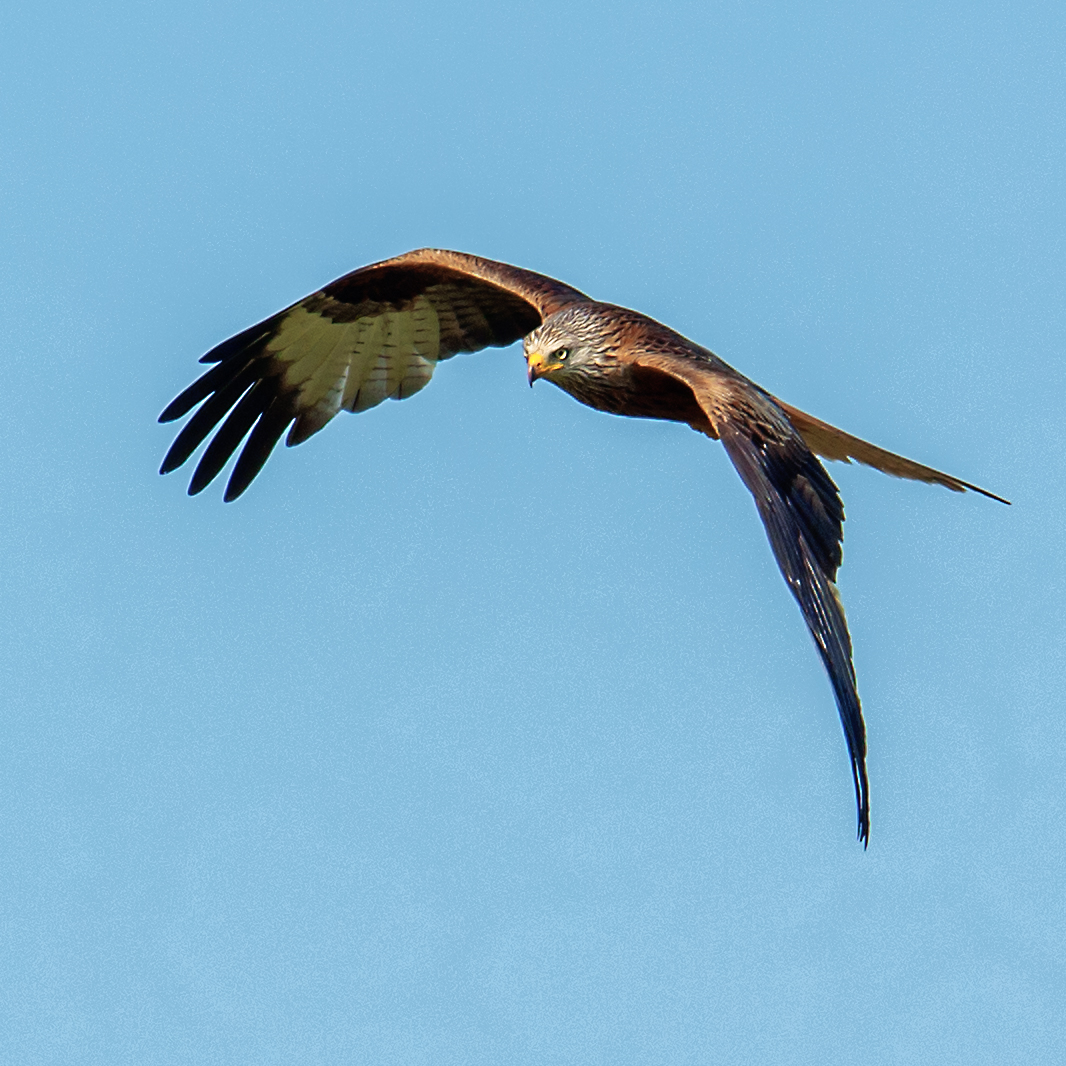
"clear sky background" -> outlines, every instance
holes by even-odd
[[[1066,1045],[1064,466],[1066,8],[1060,4],[628,3],[9,3],[0,17],[0,321],[3,339],[0,481],[0,1060],[15,1063],[817,1063],[1061,1063]],[[189,500],[186,474],[155,473],[175,430],[154,421],[215,343],[352,268],[422,245],[453,247],[535,268],[666,321],[791,402],[867,438],[1011,497],[1014,507],[833,464],[848,512],[842,582],[869,731],[873,821],[869,852],[858,846],[847,753],[828,683],[744,489],[719,446],[683,427],[613,418],[587,410],[545,383],[528,390],[519,348],[454,358],[416,398],[338,420],[301,448],[279,451],[239,503],[223,505],[220,484]]]

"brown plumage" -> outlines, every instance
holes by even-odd
[[[509,265],[451,251],[423,249],[354,271],[212,349],[200,361],[215,365],[179,395],[159,417],[165,423],[194,411],[164,458],[161,474],[180,467],[213,432],[190,481],[190,495],[210,484],[244,440],[224,495],[232,501],[247,488],[284,432],[289,446],[305,441],[342,410],[362,411],[388,398],[403,399],[427,385],[436,363],[453,355],[523,341],[530,383],[543,376],[588,406],[615,414],[678,421],[720,441],[755,501],[780,568],[812,634],[834,690],[848,746],[857,801],[859,839],[868,843],[869,815],[865,728],[856,684],[849,632],[834,580],[840,564],[844,514],[838,490],[815,455],[846,462],[855,460],[894,475],[1001,498],[976,486],[871,445],[776,399],[706,349],[636,311],[595,301],[562,282]]]

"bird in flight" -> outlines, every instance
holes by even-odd
[[[596,300],[555,279],[507,264],[448,250],[422,249],[355,270],[213,348],[199,361],[214,365],[167,406],[159,420],[168,423],[193,411],[164,458],[161,474],[180,468],[210,435],[190,481],[189,494],[199,493],[215,478],[244,440],[225,490],[225,501],[237,499],[259,472],[283,432],[290,447],[318,432],[340,411],[361,412],[386,400],[409,398],[428,383],[438,362],[460,353],[522,341],[530,385],[542,377],[590,407],[610,413],[684,423],[721,443],[754,500],[781,572],[802,613],[832,684],[847,743],[857,804],[859,841],[868,844],[870,817],[865,731],[846,619],[834,579],[841,563],[844,511],[837,487],[817,458],[863,463],[895,476],[938,484],[959,492],[971,490],[1007,503],[995,494],[856,438],[777,399],[706,349],[640,312]]]

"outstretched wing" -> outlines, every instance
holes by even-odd
[[[404,399],[426,386],[438,361],[459,353],[512,344],[561,307],[587,298],[583,293],[554,279],[509,265],[452,251],[423,249],[356,270],[210,350],[200,362],[216,364],[179,395],[160,415],[161,423],[181,418],[200,405],[175,439],[162,464],[161,474],[179,468],[215,430],[188,487],[192,495],[209,485],[247,436],[226,488],[225,500],[233,500],[248,487],[287,428],[287,446],[300,443],[325,426],[340,410],[363,411],[389,398]]]
[[[637,364],[650,371],[669,374],[689,386],[707,421],[691,423],[693,427],[720,439],[755,502],[780,569],[800,608],[829,677],[834,692],[849,752],[858,812],[858,837],[865,846],[868,842],[870,820],[865,728],[852,658],[852,647],[844,610],[834,581],[841,562],[844,513],[837,486],[774,399],[712,355],[693,357],[660,351],[636,357]]]
[[[721,408],[716,420],[720,437],[729,457],[754,498],[781,572],[797,602],[831,681],[848,747],[858,808],[858,837],[865,846],[869,841],[869,788],[867,776],[865,728],[852,658],[852,647],[844,611],[834,579],[841,562],[844,511],[836,485],[793,427],[761,397],[744,396]]]

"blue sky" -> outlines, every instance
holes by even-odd
[[[4,334],[0,549],[0,673],[6,698],[0,753],[0,1058],[39,1063],[1060,1063],[1066,995],[1064,617],[1064,15],[1060,4],[920,4],[879,10],[847,4],[188,4],[18,5],[2,15],[0,92],[0,325]],[[681,427],[597,415],[543,383],[530,392],[518,348],[452,359],[418,397],[338,420],[301,448],[280,451],[236,505],[155,473],[174,432],[154,421],[210,346],[353,267],[426,244],[460,249],[529,266],[666,321],[789,401],[866,438],[1011,497],[1014,507],[832,464],[849,513],[841,578],[869,731],[873,821],[869,852],[857,845],[846,751],[829,686],[744,489],[719,446]]]

